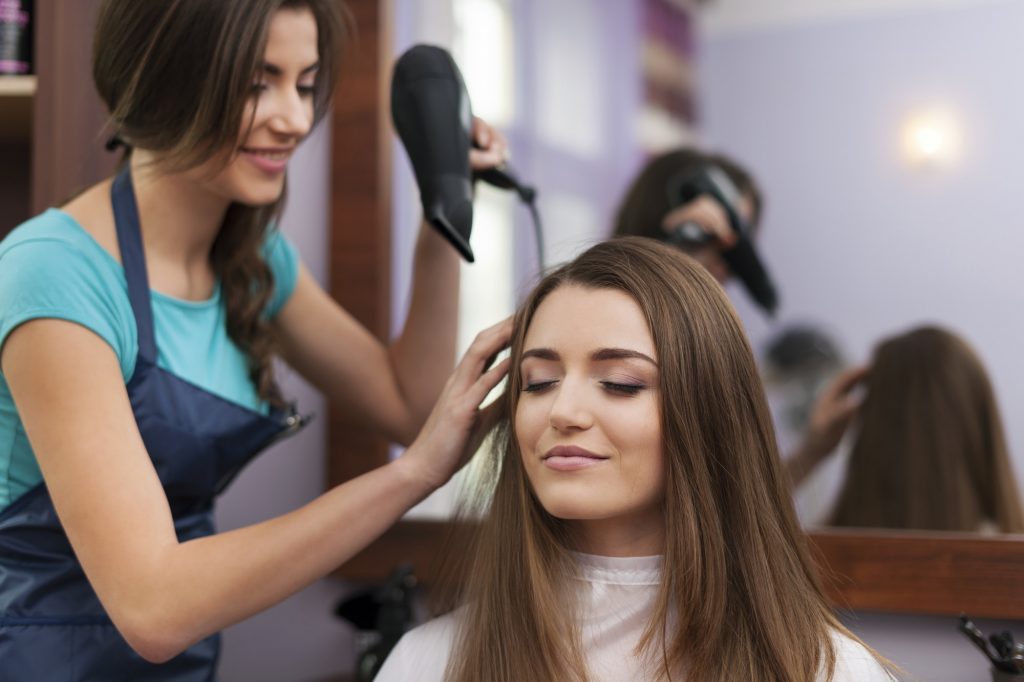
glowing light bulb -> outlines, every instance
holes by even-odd
[[[929,111],[916,114],[907,119],[904,129],[904,147],[908,160],[915,166],[931,166],[949,163],[956,155],[958,143],[957,127],[952,117],[944,112]]]

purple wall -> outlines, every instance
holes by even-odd
[[[1018,187],[1024,138],[1024,90],[1020,86],[1020,67],[1024,62],[1024,3],[1008,1],[951,9],[905,12],[898,16],[706,37],[701,47],[700,90],[702,132],[711,145],[726,150],[753,167],[768,197],[763,247],[780,284],[783,304],[778,322],[771,326],[736,293],[735,298],[756,344],[780,325],[796,320],[816,320],[832,330],[853,360],[864,361],[877,338],[929,320],[946,325],[970,339],[990,371],[1001,404],[1018,475],[1024,474],[1024,367],[1020,358],[1024,329],[1024,291],[1017,281],[1024,238]],[[871,643],[925,680],[988,680],[982,659],[954,629],[953,619],[864,615],[855,628]],[[903,159],[899,133],[906,117],[914,108],[944,104],[960,119],[963,157],[949,168],[913,169]],[[1017,636],[1024,635],[1024,624],[1016,623]]]

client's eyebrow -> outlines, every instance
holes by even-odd
[[[634,358],[644,360],[657,367],[657,363],[654,359],[643,353],[634,350],[619,348],[602,348],[591,353],[589,358],[593,361],[603,361]],[[560,360],[560,355],[554,350],[550,348],[533,348],[523,352],[521,362],[531,357],[535,357],[542,360],[552,361],[556,361]]]
[[[657,363],[654,359],[643,353],[634,350],[618,348],[603,348],[591,354],[591,359],[595,361],[600,361],[633,358],[644,360],[657,367]]]
[[[278,65],[268,62],[264,62],[261,67],[263,71],[272,76],[278,76],[282,75],[283,71]],[[318,70],[320,63],[316,62],[300,70],[300,75],[304,75]]]

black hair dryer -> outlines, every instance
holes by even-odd
[[[472,113],[470,101],[461,75],[451,55],[445,50],[436,46],[416,45],[405,52],[395,65],[391,87],[391,109],[394,126],[410,158],[420,193],[425,219],[446,238],[469,263],[475,260],[469,243],[473,219],[473,179],[468,159],[472,138]],[[476,177],[499,188],[515,190],[525,200],[532,200],[534,189],[521,185],[507,165],[478,173]]]
[[[741,194],[723,170],[713,165],[708,165],[695,174],[675,179],[669,193],[675,206],[687,203],[702,195],[710,196],[726,211],[730,226],[736,237],[735,245],[722,251],[722,257],[732,271],[743,284],[751,296],[769,315],[773,315],[778,305],[778,296],[773,281],[761,260],[751,239],[750,228],[736,210]],[[687,222],[675,227],[668,236],[668,241],[684,248],[703,245],[713,241],[713,237],[697,224]]]

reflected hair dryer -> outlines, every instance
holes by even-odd
[[[447,239],[469,263],[475,260],[469,243],[473,219],[473,179],[479,179],[500,188],[515,190],[524,201],[531,204],[536,190],[521,184],[507,165],[482,171],[474,177],[469,166],[469,151],[472,144],[472,111],[469,97],[461,75],[451,55],[445,50],[436,46],[417,45],[404,52],[395,65],[391,86],[391,110],[394,126],[409,156],[419,189],[425,219]]]
[[[776,288],[753,243],[751,229],[739,214],[737,208],[742,195],[725,172],[715,165],[705,165],[698,173],[676,176],[670,180],[668,189],[670,202],[673,208],[691,201],[702,195],[711,196],[725,211],[731,228],[736,237],[734,245],[722,252],[722,257],[731,270],[743,284],[755,302],[770,315],[774,315],[779,302]],[[708,245],[716,239],[697,223],[687,221],[671,229],[666,241],[685,249]]]

